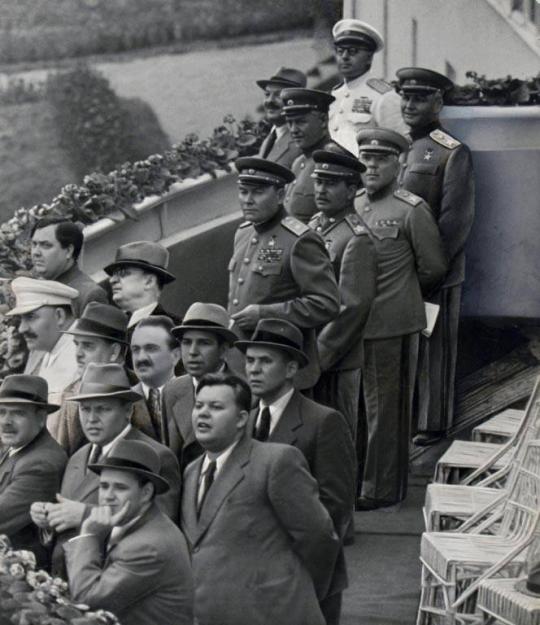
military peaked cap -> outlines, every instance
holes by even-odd
[[[398,154],[405,152],[409,149],[409,143],[407,139],[399,133],[389,129],[383,128],[372,128],[360,130],[356,137],[360,152],[372,152]]]
[[[244,183],[273,185],[282,186],[294,180],[295,176],[291,170],[277,163],[257,157],[241,157],[235,161],[235,165],[238,172],[238,181]]]
[[[287,116],[304,114],[313,110],[327,112],[331,103],[335,100],[334,96],[322,91],[302,88],[286,88],[281,93],[281,98],[283,102],[283,113]]]
[[[335,45],[349,44],[366,48],[374,52],[382,50],[384,46],[384,40],[377,30],[365,22],[355,19],[348,18],[337,21],[332,30],[332,34]]]
[[[320,177],[342,178],[346,179],[357,180],[361,172],[365,171],[366,167],[351,153],[344,149],[340,152],[328,150],[315,150],[313,153],[313,159],[315,163],[314,171],[311,177],[315,178]]]
[[[449,78],[439,73],[429,69],[414,67],[404,67],[395,72],[399,82],[397,89],[400,93],[401,91],[416,92],[433,92],[438,91],[444,93],[453,88],[454,84]]]

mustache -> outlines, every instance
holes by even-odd
[[[139,360],[134,363],[136,368],[142,366],[152,366],[153,363],[151,361],[147,360]]]
[[[24,338],[30,338],[30,339],[34,338],[34,339],[38,338],[36,333],[35,333],[32,331],[25,331],[20,334],[22,334]]]

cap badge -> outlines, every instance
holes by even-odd
[[[322,165],[322,169],[328,170],[329,166],[327,163],[323,163]]]
[[[370,145],[378,146],[379,145],[379,141],[376,139],[372,139],[370,143]]]
[[[410,85],[417,85],[418,83],[419,82],[415,79],[410,79],[409,82]]]
[[[287,105],[292,105],[294,104],[294,100],[290,99],[287,101]]]
[[[253,175],[255,174],[255,170],[253,169],[248,169],[248,173],[249,175]]]

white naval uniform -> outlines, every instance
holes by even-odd
[[[375,127],[388,128],[405,135],[409,130],[402,118],[400,107],[400,97],[389,84],[382,80],[374,78],[369,72],[351,81],[342,83],[331,91],[336,100],[330,105],[329,114],[329,129],[331,138],[354,154],[358,155],[358,146],[356,142],[356,135],[361,129]]]

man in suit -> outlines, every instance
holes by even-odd
[[[97,476],[88,470],[88,465],[98,459],[109,455],[120,440],[142,441],[150,445],[158,454],[160,461],[160,475],[170,483],[170,490],[157,498],[158,505],[173,521],[177,520],[180,486],[180,472],[176,457],[169,449],[153,440],[131,425],[130,418],[133,403],[140,399],[140,395],[132,390],[124,368],[118,364],[91,364],[87,366],[82,379],[79,394],[72,397],[67,401],[78,402],[82,429],[89,442],[77,451],[69,460],[62,482],[58,503],[52,504],[39,503],[32,507],[32,519],[43,530],[54,530],[57,539],[53,554],[53,568],[62,572],[62,544],[76,533],[93,506],[97,505],[98,483]]]
[[[180,349],[177,339],[173,336],[172,331],[174,325],[171,319],[162,315],[154,315],[141,320],[135,327],[131,339],[131,350],[135,373],[140,382],[132,389],[143,396],[146,403],[149,418],[143,423],[136,424],[140,429],[157,441],[169,446],[169,433],[163,408],[163,395],[165,387],[173,381],[175,368],[180,358]]]
[[[284,205],[288,213],[307,224],[317,209],[314,197],[314,191],[312,175],[314,168],[313,154],[315,150],[335,148],[340,146],[331,139],[328,129],[328,112],[330,104],[334,101],[334,97],[325,92],[310,89],[294,88],[287,88],[282,91],[283,110],[291,136],[296,142],[301,151],[301,155],[294,161],[291,169],[296,179],[288,184]]]
[[[438,225],[449,264],[448,271],[439,290],[432,294],[430,302],[440,305],[439,316],[429,339],[421,336],[417,390],[418,396],[418,434],[414,439],[416,444],[429,446],[443,437],[453,421],[455,372],[457,357],[457,342],[462,284],[465,278],[465,246],[474,219],[474,181],[472,160],[469,148],[446,132],[441,126],[439,118],[444,94],[453,87],[453,83],[443,75],[428,69],[418,68],[401,68],[397,73],[403,118],[409,127],[412,144],[402,169],[399,181],[401,187],[421,197],[429,204]]]
[[[333,318],[339,311],[339,295],[333,269],[322,239],[305,224],[286,214],[283,206],[284,186],[294,178],[291,171],[273,162],[257,158],[241,158],[236,161],[240,203],[246,222],[240,225],[235,235],[234,250],[229,266],[229,289],[228,310],[237,332],[243,338],[249,337],[260,319],[271,317],[288,319],[304,332],[304,344],[311,362],[297,379],[298,388],[312,388],[320,374],[317,355],[315,331]]]
[[[281,97],[281,91],[285,88],[298,87],[305,88],[307,80],[304,73],[296,69],[280,67],[273,76],[265,80],[258,80],[257,84],[264,92],[264,107],[266,120],[273,126],[261,145],[258,156],[290,168],[293,162],[301,153],[300,149],[291,136],[282,111],[283,103]]]
[[[182,324],[173,328],[172,332],[180,344],[182,359],[186,374],[171,380],[163,389],[163,400],[164,420],[168,429],[168,446],[176,453],[183,471],[188,464],[204,452],[196,439],[192,424],[192,414],[195,398],[195,389],[202,376],[208,373],[230,372],[226,359],[230,347],[237,339],[236,333],[229,329],[230,319],[225,309],[217,304],[196,302],[190,306],[185,315]]]
[[[344,418],[339,412],[310,400],[294,389],[294,379],[299,369],[306,365],[308,359],[302,349],[302,334],[292,323],[278,319],[266,319],[259,322],[253,335],[249,341],[239,341],[235,345],[246,354],[246,372],[252,393],[260,401],[254,413],[254,436],[257,440],[288,444],[298,448],[306,458],[311,472],[318,484],[321,502],[327,509],[341,543],[351,520],[355,494],[355,454],[350,430]],[[342,592],[347,586],[348,581],[343,549],[341,549],[333,574],[329,590],[320,603],[327,625],[338,625],[340,617]]]
[[[89,465],[89,469],[99,476],[99,505],[94,507],[82,524],[80,533],[64,545],[70,592],[75,601],[84,603],[94,610],[102,609],[113,612],[120,622],[131,625],[193,625],[193,581],[186,541],[180,530],[155,505],[155,495],[166,493],[170,485],[160,474],[160,460],[155,451],[144,442],[123,440],[118,443],[111,454],[102,461]]]
[[[62,396],[60,409],[55,416],[55,423],[49,426],[54,437],[62,446],[70,456],[86,441],[79,418],[78,404],[74,402],[67,402],[68,398],[78,393],[81,383],[81,378],[87,365],[91,363],[123,363],[127,342],[127,316],[115,306],[91,301],[85,308],[80,318],[75,321],[64,333],[72,336],[75,347],[77,367],[77,379],[65,388]]]
[[[374,54],[382,50],[384,46],[383,38],[377,30],[368,24],[357,19],[348,18],[337,21],[332,30],[336,61],[342,80],[331,92],[335,99],[329,109],[329,126],[331,137],[354,154],[358,156],[358,148],[355,135],[362,129],[374,127],[388,128],[404,134],[407,130],[400,113],[400,103],[399,98],[391,85],[382,79],[374,77],[370,72]]]
[[[137,241],[119,247],[116,252],[115,260],[103,269],[109,276],[113,302],[129,315],[128,329],[132,329],[140,320],[151,315],[165,315],[169,317],[176,323],[180,323],[179,318],[163,309],[159,302],[164,287],[175,280],[175,276],[167,270],[169,262],[169,251],[158,243],[147,241]]]
[[[79,317],[81,313],[89,302],[94,301],[108,303],[107,293],[89,276],[80,269],[77,263],[82,249],[84,237],[81,226],[62,217],[46,217],[37,221],[31,232],[31,255],[34,275],[39,278],[56,281],[76,289],[79,294],[73,303],[75,317]]]
[[[51,436],[45,426],[47,413],[57,410],[58,406],[49,404],[47,383],[42,377],[20,374],[6,377],[0,387],[0,441],[2,445],[0,456],[0,534],[6,534],[15,549],[27,549],[33,551],[40,566],[47,565],[47,555],[40,543],[37,530],[30,516],[30,507],[36,500],[53,501],[60,485],[67,459],[65,452]]]
[[[314,172],[315,200],[320,212],[315,214],[309,225],[323,237],[338,281],[340,297],[340,311],[337,317],[325,325],[318,334],[317,342],[322,374],[313,392],[316,400],[341,412],[347,420],[354,441],[357,433],[363,338],[363,331],[376,291],[377,259],[375,249],[367,228],[363,226],[354,209],[354,198],[361,183],[360,174],[366,169],[352,154],[343,149],[342,153],[321,150],[314,153],[315,168]]]
[[[191,549],[195,584],[195,619],[202,625],[217,623],[221,625],[273,625],[280,622],[289,625],[325,625],[317,600],[327,595],[337,550],[337,541],[328,512],[320,502],[316,482],[310,474],[305,459],[298,450],[289,445],[267,444],[252,440],[246,431],[251,403],[249,387],[240,377],[220,374],[207,374],[199,383],[193,415],[193,426],[198,440],[206,452],[186,468],[182,504],[182,526]]]
[[[20,316],[19,331],[24,338],[30,351],[29,357],[24,373],[41,376],[48,382],[49,402],[59,405],[63,390],[77,378],[77,369],[74,344],[71,336],[64,334],[74,320],[72,303],[78,296],[78,291],[59,282],[23,277],[19,277],[12,280],[11,287],[16,297],[16,307],[7,312],[6,316]],[[39,358],[33,359],[32,354],[39,354]],[[47,422],[52,421],[54,417],[50,416]]]
[[[363,509],[386,507],[399,503],[406,497],[412,404],[418,349],[418,335],[426,326],[424,299],[440,284],[447,270],[447,262],[438,228],[427,204],[418,196],[396,187],[400,164],[400,154],[408,149],[407,138],[391,130],[374,128],[360,131],[358,136],[360,159],[366,166],[366,172],[362,174],[365,188],[356,198],[355,207],[360,217],[372,233],[378,258],[376,294],[364,332],[364,354],[362,366],[363,386],[362,408],[367,434],[367,450],[364,462],[361,497],[357,505]]]

